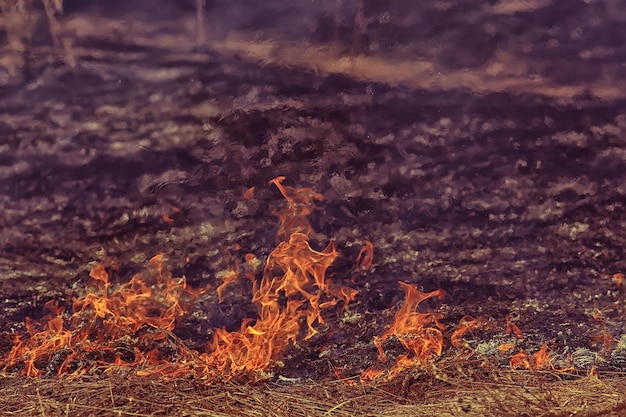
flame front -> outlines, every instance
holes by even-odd
[[[52,360],[63,360],[55,369],[59,376],[77,377],[93,369],[108,371],[112,365],[153,365],[161,354],[159,348],[165,346],[164,340],[170,338],[177,319],[186,312],[180,303],[184,294],[194,297],[199,294],[187,288],[185,278],[173,278],[162,269],[163,255],[159,254],[149,261],[146,273],[136,275],[127,283],[112,291],[105,265],[97,264],[92,269],[90,275],[98,284],[94,291],[74,301],[71,314],[65,314],[65,308],[59,307],[55,299],[44,305],[45,325],[27,318],[26,325],[29,338],[17,337],[11,352],[2,362],[4,369],[10,369],[22,363],[24,374],[32,377],[41,375],[43,371],[40,366]],[[124,346],[125,342],[135,341],[133,348]],[[179,352],[184,357],[186,352]]]
[[[185,278],[172,278],[163,267],[163,255],[159,254],[149,261],[146,273],[136,275],[128,282],[113,290],[106,267],[99,263],[92,268],[90,275],[97,283],[96,289],[73,303],[71,315],[54,301],[47,303],[43,324],[27,319],[26,324],[29,337],[17,336],[10,354],[0,364],[6,370],[17,368],[32,378],[43,373],[42,366],[54,367],[59,376],[78,377],[95,369],[106,372],[121,367],[134,367],[139,375],[157,374],[163,377],[192,375],[209,382],[246,378],[250,380],[262,379],[287,347],[301,339],[310,339],[318,333],[316,326],[325,323],[321,312],[342,302],[344,307],[355,298],[357,291],[346,287],[332,287],[326,277],[327,269],[339,255],[333,240],[320,252],[309,245],[309,234],[313,231],[306,217],[315,209],[314,203],[323,197],[308,188],[299,189],[282,185],[283,176],[272,180],[287,201],[286,207],[275,212],[281,222],[278,234],[281,241],[268,257],[261,280],[257,283],[252,273],[242,274],[254,283],[252,301],[259,311],[257,318],[243,319],[239,331],[229,332],[223,329],[216,329],[205,353],[200,353],[188,348],[172,334],[178,318],[187,312],[182,299],[191,300],[202,292],[188,289]],[[227,286],[240,277],[236,271],[231,271],[217,290],[218,298],[222,303]],[[252,264],[258,260],[249,253],[245,258],[247,264]]]
[[[221,276],[223,281],[216,290],[218,302],[223,302],[229,286],[242,277],[252,282],[251,301],[258,311],[257,317],[243,319],[237,331],[215,329],[204,353],[189,348],[172,333],[180,317],[186,314],[191,302],[206,290],[194,290],[188,287],[185,277],[175,278],[164,268],[163,254],[159,254],[149,261],[145,272],[133,276],[127,283],[114,285],[110,280],[110,273],[118,268],[114,265],[96,264],[89,273],[95,284],[93,290],[72,303],[69,309],[52,300],[44,305],[44,317],[40,322],[26,318],[25,325],[27,334],[15,335],[11,352],[4,358],[0,358],[0,369],[17,370],[30,377],[55,374],[61,377],[76,378],[96,372],[107,373],[120,368],[132,369],[140,376],[156,375],[163,378],[191,376],[209,383],[234,379],[257,381],[265,378],[290,345],[316,337],[324,323],[324,311],[331,308],[344,309],[359,294],[355,289],[332,285],[327,276],[328,269],[339,255],[333,239],[321,250],[312,249],[309,239],[313,229],[307,218],[324,198],[309,188],[296,188],[283,185],[284,177],[279,177],[269,182],[276,186],[286,201],[285,207],[273,211],[279,220],[278,243],[267,259],[260,279],[254,275],[262,263],[254,254],[246,254],[242,262],[234,257],[232,268]],[[380,362],[387,362],[384,344],[393,338],[406,350],[387,371],[373,366],[361,372],[361,380],[392,379],[406,369],[425,366],[442,353],[445,325],[441,323],[444,314],[419,311],[422,303],[428,299],[444,297],[443,291],[421,292],[411,284],[399,282],[405,293],[405,300],[388,329],[374,340]],[[534,354],[519,352],[510,358],[512,369],[565,370],[570,367],[557,368],[554,358],[545,344]],[[487,326],[485,320],[464,316],[449,336],[451,346],[461,350],[464,356],[472,355],[472,350],[462,341],[466,332]],[[374,245],[366,240],[356,259],[355,270],[366,271],[373,267]],[[607,332],[591,338],[610,350],[614,341]],[[521,339],[522,331],[506,316],[506,333]],[[507,343],[498,348],[502,355],[514,350],[516,344]],[[244,198],[254,198],[251,188]],[[335,375],[343,378],[343,371],[336,369]]]

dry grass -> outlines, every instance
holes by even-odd
[[[206,386],[187,380],[152,380],[131,375],[113,375],[93,382],[40,379],[30,380],[22,377],[6,376],[0,381],[0,407],[7,416],[150,416],[168,415],[189,416],[348,416],[477,416],[489,415],[518,416],[521,410],[532,416],[617,416],[626,414],[626,380],[615,375],[589,376],[573,380],[558,380],[554,375],[523,372],[507,372],[488,382],[479,382],[460,379],[446,383],[430,378],[395,383],[375,384],[356,383],[352,385],[342,381],[288,385],[265,384],[251,385],[229,384]]]

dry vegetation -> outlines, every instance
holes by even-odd
[[[7,416],[160,416],[168,415],[189,416],[412,416],[483,416],[488,415],[511,416],[527,415],[538,416],[622,416],[626,410],[626,381],[618,375],[589,376],[574,380],[561,379],[564,375],[508,371],[479,381],[474,378],[460,377],[452,378],[417,376],[393,383],[375,384],[356,381],[336,381],[324,383],[243,385],[232,383],[209,386],[197,384],[189,380],[152,380],[132,375],[117,374],[95,381],[66,381],[38,379],[11,376],[2,378],[0,406]]]

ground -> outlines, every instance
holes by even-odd
[[[260,414],[269,403],[275,415],[399,415],[408,414],[479,415],[500,410],[515,416],[520,407],[530,407],[529,415],[617,415],[625,409],[623,374],[626,370],[625,296],[619,273],[625,272],[626,212],[626,108],[624,31],[617,30],[626,18],[618,2],[492,2],[474,9],[437,3],[416,12],[422,23],[399,42],[387,41],[409,29],[383,20],[370,26],[370,39],[355,52],[349,36],[334,43],[320,29],[307,39],[292,26],[262,31],[243,26],[209,35],[201,49],[193,43],[193,9],[148,20],[150,10],[120,11],[136,21],[99,10],[76,10],[63,18],[80,66],[72,70],[44,45],[33,48],[33,64],[27,76],[6,76],[0,91],[0,267],[4,313],[0,319],[0,356],[7,356],[27,317],[41,320],[45,303],[54,298],[64,306],[94,288],[88,271],[98,262],[120,265],[112,279],[116,286],[144,269],[152,256],[163,253],[174,276],[185,276],[191,288],[207,288],[172,332],[189,347],[201,351],[218,327],[232,331],[259,312],[251,300],[252,282],[242,279],[230,285],[222,303],[214,292],[233,263],[252,253],[263,263],[278,243],[279,220],[274,213],[286,204],[271,180],[284,175],[287,186],[309,187],[324,196],[311,216],[311,246],[320,251],[333,239],[340,255],[328,271],[333,282],[359,291],[347,308],[329,308],[315,336],[287,347],[259,386],[236,381],[209,386],[192,380],[170,382],[112,375],[71,382],[20,377],[20,367],[3,371],[4,408],[20,415],[63,413],[89,415],[168,415],[198,412]],[[390,326],[405,294],[398,281],[408,282],[425,292],[443,289],[445,298],[422,303],[420,311],[442,313],[444,344],[441,356],[390,381],[361,381],[358,376],[369,367],[390,368],[379,361],[374,339]],[[548,368],[511,369],[514,353],[533,355],[545,344],[553,359]],[[466,315],[481,321],[455,346],[450,339]],[[372,266],[356,268],[357,255],[367,240],[375,247]],[[397,338],[383,345],[392,360],[404,351]],[[107,399],[90,406],[89,396]],[[54,362],[45,377],[54,378]],[[155,397],[150,386],[167,396]],[[517,336],[508,321],[522,330]]]

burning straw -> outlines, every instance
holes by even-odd
[[[258,317],[244,319],[236,332],[217,328],[204,353],[191,349],[172,333],[178,321],[208,289],[191,289],[183,277],[173,277],[164,266],[163,253],[149,260],[146,270],[120,285],[113,285],[110,278],[118,269],[115,264],[96,264],[89,273],[95,284],[88,294],[65,307],[53,300],[45,304],[43,320],[26,319],[26,334],[14,335],[12,350],[0,362],[6,378],[0,379],[1,408],[10,414],[30,415],[114,413],[121,415],[260,415],[458,415],[518,415],[519,410],[530,409],[536,415],[622,415],[625,409],[623,380],[614,378],[613,383],[600,382],[594,374],[581,381],[547,383],[541,371],[559,374],[571,369],[558,366],[545,345],[532,356],[522,352],[511,357],[511,368],[529,369],[530,373],[490,369],[492,380],[468,379],[460,365],[474,354],[464,347],[462,337],[468,331],[493,326],[488,320],[466,316],[448,333],[441,313],[418,311],[422,301],[444,297],[441,290],[425,293],[407,283],[401,282],[406,298],[389,328],[373,341],[382,363],[388,361],[384,346],[389,339],[396,339],[406,350],[388,370],[371,366],[359,378],[285,387],[242,385],[238,382],[265,380],[287,347],[319,335],[319,325],[324,323],[324,311],[347,306],[358,295],[355,289],[332,285],[325,273],[339,255],[333,240],[320,252],[308,244],[312,229],[307,217],[323,197],[309,189],[284,186],[282,176],[271,181],[287,200],[284,208],[274,211],[280,222],[279,243],[269,256],[259,281],[248,271],[227,275],[217,291],[220,302],[232,281],[242,278],[253,281],[251,301],[257,307]],[[391,387],[399,374],[405,374],[401,389],[410,389],[412,378],[419,378],[424,397],[419,404],[410,404]],[[435,365],[431,361],[442,353],[447,336],[452,347],[461,350],[463,357]],[[355,269],[369,269],[373,262],[373,245],[366,241],[358,256]],[[520,339],[523,333],[507,318],[506,332]],[[73,384],[39,378],[28,381],[24,378],[54,376],[75,380]],[[432,366],[433,373],[403,373],[407,370]],[[514,343],[506,343],[497,348],[507,353],[515,348]],[[474,367],[484,366],[484,360],[474,359]],[[259,262],[250,253],[245,262]],[[105,379],[87,377],[105,374]],[[174,385],[166,380],[176,378]]]
[[[96,284],[90,293],[75,300],[69,309],[52,300],[44,305],[44,318],[40,321],[26,319],[27,334],[15,335],[11,351],[0,363],[4,371],[16,371],[29,377],[55,376],[73,379],[96,373],[107,373],[120,368],[133,369],[138,376],[157,375],[166,378],[192,376],[209,383],[233,380],[257,381],[267,377],[272,367],[287,347],[302,340],[307,340],[318,334],[317,326],[324,323],[324,311],[338,306],[344,309],[359,293],[352,288],[332,285],[326,276],[327,270],[339,255],[334,241],[330,241],[322,251],[317,251],[310,246],[309,239],[312,229],[307,219],[323,196],[308,188],[296,188],[283,185],[284,176],[271,181],[286,199],[286,206],[274,212],[280,222],[278,236],[280,243],[269,255],[259,283],[251,274],[243,276],[253,281],[252,300],[258,311],[258,317],[244,319],[236,332],[216,328],[204,354],[189,348],[172,333],[178,320],[189,311],[194,302],[206,289],[197,290],[189,288],[184,277],[173,277],[164,266],[162,253],[149,260],[146,272],[135,275],[125,284],[114,286],[110,281],[110,274],[117,269],[116,265],[95,264],[90,274]],[[388,378],[408,367],[424,365],[433,354],[440,355],[442,347],[442,315],[416,312],[418,304],[428,298],[443,295],[440,291],[425,294],[402,282],[408,298],[396,316],[396,322],[376,342],[382,361],[387,361],[381,343],[391,336],[398,337],[409,353],[400,357]],[[357,268],[368,268],[373,262],[373,245],[367,241],[357,260]],[[220,302],[228,285],[240,276],[234,271],[217,290]]]

